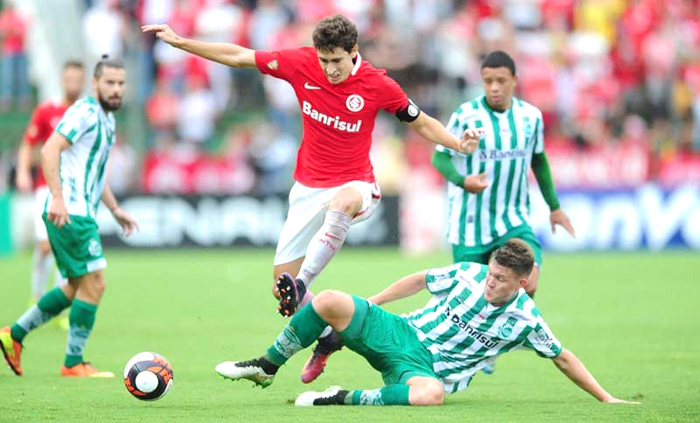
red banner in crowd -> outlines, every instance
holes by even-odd
[[[546,151],[557,188],[576,187],[592,188],[631,187],[640,185],[650,179],[651,158],[645,147],[637,144],[625,145],[606,144],[599,147],[583,150],[569,145],[565,146],[547,146]]]
[[[182,154],[151,152],[146,156],[143,165],[142,184],[141,189],[146,193],[192,194],[198,193],[219,194],[238,194],[250,192],[256,179],[254,173],[243,158],[220,157],[195,153],[189,154]]]

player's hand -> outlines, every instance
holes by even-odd
[[[472,193],[477,194],[483,191],[489,184],[487,177],[487,172],[482,173],[477,175],[469,175],[465,177],[464,182],[464,189],[468,192]]]
[[[16,185],[18,190],[23,193],[31,192],[33,183],[32,178],[30,173],[25,171],[17,173]]]
[[[62,197],[53,197],[51,201],[47,215],[48,220],[53,223],[56,227],[60,229],[66,224],[72,224],[66,208],[64,201]]]
[[[576,238],[575,231],[568,217],[564,211],[560,208],[559,208],[551,212],[550,217],[551,229],[553,234],[557,233],[556,232],[556,225],[560,225],[574,238]]]
[[[141,27],[143,33],[154,33],[155,36],[165,42],[172,45],[176,43],[180,38],[167,24],[151,24],[149,25],[145,25]]]
[[[123,231],[123,235],[129,236],[133,233],[134,229],[140,232],[140,227],[138,223],[135,218],[134,218],[125,211],[118,207],[111,211],[113,215],[121,227]]]
[[[468,155],[473,153],[478,147],[481,136],[483,133],[483,129],[479,128],[474,129],[466,129],[462,136],[459,148],[460,152]]]

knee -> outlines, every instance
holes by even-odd
[[[410,404],[413,405],[425,406],[442,405],[444,402],[444,390],[437,380],[436,382],[417,388],[411,388],[410,396]]]
[[[324,290],[315,296],[313,300],[314,309],[320,313],[324,311],[332,310],[334,304],[337,304],[339,297],[341,293],[339,291],[329,290]]]
[[[105,291],[106,287],[106,283],[104,279],[103,274],[100,272],[89,278],[82,284],[87,292],[89,297],[97,302],[101,298]]]
[[[353,216],[361,210],[363,201],[362,196],[357,189],[351,188],[346,188],[334,196],[330,202],[328,209],[342,212],[350,216]]]
[[[327,319],[331,319],[343,313],[343,301],[346,295],[339,291],[329,290],[324,290],[315,296],[312,302],[314,310],[321,316]]]

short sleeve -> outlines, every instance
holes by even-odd
[[[285,80],[289,81],[293,76],[295,69],[293,58],[301,52],[297,49],[284,49],[286,50],[272,51],[255,51],[255,57],[256,65],[261,73]]]
[[[39,107],[35,109],[30,119],[29,125],[27,127],[24,134],[24,139],[32,146],[36,145],[45,140],[41,140],[41,131],[42,117],[44,116],[43,109]]]
[[[384,73],[381,76],[380,93],[381,91],[380,100],[380,108],[393,115],[400,109],[404,109],[409,106],[409,101],[408,97],[398,83]]]
[[[533,136],[535,138],[534,149],[534,154],[540,154],[544,152],[544,126],[542,116],[540,113],[535,124],[535,130]]]
[[[82,103],[72,106],[68,109],[56,128],[56,131],[62,135],[68,140],[70,144],[74,144],[78,140],[96,127],[98,120],[97,111],[94,105],[87,103]]]
[[[450,291],[458,282],[456,278],[457,272],[461,269],[461,264],[455,264],[453,265],[441,268],[436,268],[429,270],[426,276],[426,286],[429,292],[433,294],[438,294]]]
[[[540,357],[555,358],[561,353],[562,348],[561,344],[539,314],[534,329],[529,334],[524,342],[524,346],[535,351]]]

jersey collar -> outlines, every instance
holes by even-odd
[[[351,75],[354,76],[356,75],[361,65],[362,61],[360,53],[358,52],[356,57],[356,61],[354,66],[351,72]]]

